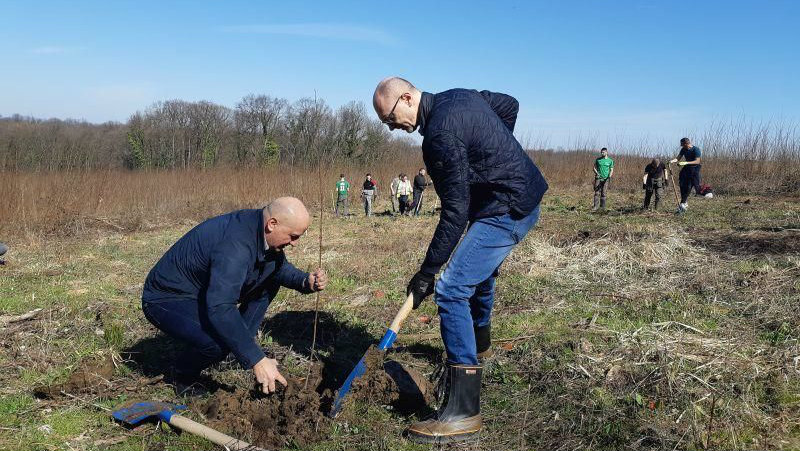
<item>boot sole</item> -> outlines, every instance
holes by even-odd
[[[438,436],[417,434],[409,431],[407,434],[407,438],[411,441],[418,443],[433,444],[446,444],[458,442],[463,442],[472,440],[476,438],[480,431],[480,430],[477,431],[458,434]]]

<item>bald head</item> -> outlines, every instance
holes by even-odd
[[[274,218],[281,222],[286,224],[297,223],[305,229],[310,223],[310,216],[304,204],[298,199],[294,197],[278,197],[268,204],[264,211],[265,219]]]
[[[392,130],[399,128],[411,133],[416,129],[417,115],[421,93],[415,86],[405,79],[398,77],[388,77],[379,82],[373,94],[373,106],[380,120]]]
[[[294,245],[305,232],[308,228],[310,224],[310,216],[305,206],[299,199],[292,197],[281,197],[275,199],[264,208],[264,227],[265,239],[269,248],[282,249],[288,245]]]
[[[417,90],[413,84],[406,80],[400,77],[389,77],[380,81],[375,90],[373,97],[373,105],[377,107],[378,104],[393,102],[404,93],[411,93]]]

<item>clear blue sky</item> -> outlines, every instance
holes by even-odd
[[[674,137],[695,131],[710,121],[738,117],[795,121],[800,119],[800,1],[537,1],[517,2],[435,1],[417,2],[279,1],[174,2],[128,1],[0,1],[0,115],[17,113],[39,117],[82,118],[93,122],[124,121],[133,112],[164,99],[209,100],[230,106],[247,93],[262,93],[294,100],[317,93],[335,108],[350,100],[361,100],[371,109],[371,92],[379,79],[397,73],[423,89],[434,92],[454,87],[488,89],[512,94],[522,103],[517,134],[552,146],[567,145],[577,137]]]

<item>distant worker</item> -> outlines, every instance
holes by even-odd
[[[345,175],[341,174],[338,182],[336,183],[335,188],[337,199],[335,207],[335,214],[338,218],[342,214],[347,218],[349,215],[349,199],[350,183],[345,179]]]
[[[408,284],[407,294],[412,294],[415,308],[433,292],[440,318],[441,333],[447,357],[444,401],[432,418],[413,423],[407,431],[410,440],[426,443],[444,443],[468,440],[478,434],[483,426],[480,405],[482,369],[477,356],[491,347],[491,314],[494,301],[495,282],[500,266],[515,246],[520,243],[539,218],[539,204],[548,186],[541,173],[513,135],[519,107],[517,100],[506,94],[465,89],[454,89],[435,94],[421,91],[402,78],[392,77],[380,82],[374,92],[373,105],[378,117],[390,130],[401,129],[411,134],[418,129],[423,138],[421,146],[424,161],[441,201],[441,216],[421,266]],[[446,267],[436,283],[434,277],[446,263]]]
[[[427,187],[431,184],[426,177],[426,172],[425,168],[420,168],[418,174],[414,177],[413,186],[413,198],[412,209],[415,216],[418,216],[422,208],[424,192]]]
[[[655,158],[644,168],[643,185],[645,192],[645,196],[643,206],[643,210],[649,210],[651,199],[655,193],[655,200],[653,210],[657,211],[662,198],[663,193],[667,183],[669,173],[663,162],[659,158]]]
[[[402,174],[400,183],[398,186],[397,195],[399,206],[399,210],[401,215],[410,215],[411,211],[411,204],[410,197],[412,193],[412,186],[406,174]]]
[[[595,159],[593,170],[595,176],[593,185],[594,193],[592,211],[597,211],[599,207],[601,209],[606,209],[606,195],[610,179],[613,175],[614,169],[614,161],[609,157],[607,148],[603,147],[600,152],[601,156]]]
[[[310,215],[300,200],[290,197],[282,197],[274,200],[262,209],[239,210],[206,220],[189,231],[168,250],[150,271],[145,281],[142,297],[142,310],[149,322],[169,336],[187,345],[188,350],[179,356],[171,377],[178,395],[203,392],[199,377],[203,369],[222,360],[231,352],[243,368],[252,370],[263,393],[275,392],[276,383],[287,384],[277,367],[277,361],[267,357],[255,338],[268,307],[282,285],[306,294],[324,290],[329,277],[321,268],[310,274],[299,270],[287,261],[283,251],[286,246],[294,246],[309,227]]]
[[[1,257],[8,251],[8,249],[7,245],[1,242],[0,243],[0,256]],[[0,266],[1,265],[5,264],[5,261],[1,258],[0,257]]]
[[[373,203],[377,195],[377,184],[372,178],[371,174],[367,173],[365,180],[363,184],[362,192],[362,196],[364,204],[365,215],[368,217],[372,217]]]
[[[399,185],[401,181],[402,174],[398,174],[398,176],[394,177],[391,182],[390,187],[391,200],[392,208],[392,213],[395,214],[399,212],[399,207],[398,203],[397,190]]]
[[[679,173],[680,202],[676,213],[680,214],[685,213],[688,208],[688,198],[693,187],[698,195],[701,193],[700,183],[701,177],[700,173],[701,167],[701,151],[698,147],[693,146],[689,138],[684,137],[680,141],[681,148],[677,157],[670,161],[670,163],[676,163],[682,168]],[[685,161],[679,161],[682,157]]]

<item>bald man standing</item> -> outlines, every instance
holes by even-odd
[[[329,278],[321,268],[310,274],[300,271],[287,261],[283,251],[286,246],[294,246],[309,227],[310,217],[302,202],[293,197],[283,197],[274,200],[264,208],[240,210],[208,219],[195,227],[176,242],[150,271],[144,285],[142,304],[145,317],[161,331],[187,345],[188,351],[179,358],[171,377],[178,394],[196,393],[204,391],[198,380],[201,370],[222,360],[231,352],[243,367],[252,371],[264,394],[275,391],[276,383],[287,384],[278,370],[276,360],[268,358],[254,339],[269,304],[282,285],[306,294],[323,290]]]
[[[495,282],[499,267],[511,251],[537,222],[539,215],[539,204],[548,186],[540,172],[513,135],[519,104],[513,97],[495,92],[455,89],[435,94],[422,92],[402,78],[394,77],[379,82],[373,97],[374,108],[382,122],[392,130],[401,129],[411,134],[416,128],[424,138],[422,144],[423,158],[442,204],[440,220],[419,271],[411,279],[406,291],[413,294],[415,308],[434,291],[434,277],[448,260],[447,266],[435,285],[435,299],[439,310],[442,337],[447,354],[446,398],[433,418],[412,424],[408,430],[408,437],[417,442],[442,443],[467,440],[483,427],[480,412],[481,367],[478,358],[490,352],[490,324]]]

